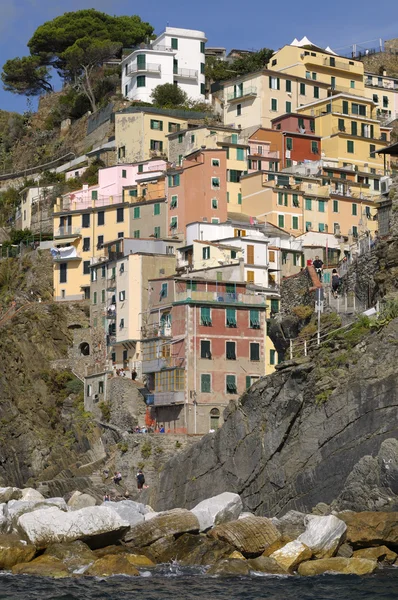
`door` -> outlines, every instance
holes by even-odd
[[[144,54],[137,56],[137,69],[138,71],[145,70],[146,68],[146,55]]]

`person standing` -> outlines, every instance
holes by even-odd
[[[138,490],[141,492],[145,483],[145,477],[142,470],[139,470],[136,475],[137,485]]]
[[[320,256],[316,256],[314,262],[313,260],[313,265],[315,269],[317,274],[320,281],[322,281],[322,275],[324,263],[323,262],[319,257]]]
[[[333,296],[336,298],[338,297],[338,292],[340,285],[340,277],[336,269],[334,269],[333,268],[331,281],[332,287]]]

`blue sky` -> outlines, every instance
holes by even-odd
[[[184,2],[180,0],[149,0],[145,2],[135,3],[130,0],[12,0],[0,0],[0,67],[8,59],[27,54],[27,42],[37,27],[44,22],[66,12],[86,8],[93,8],[114,14],[136,14],[153,25],[157,34],[167,25],[202,30],[206,33],[209,45],[224,46],[228,49],[237,48],[258,49],[264,47],[276,49],[293,40],[307,35],[313,42],[323,46],[329,45],[334,49],[344,47],[355,42],[359,43],[373,40],[373,46],[377,38],[387,39],[398,36],[398,2],[394,0],[383,0],[379,10],[372,0],[363,0],[357,6],[344,0],[336,0],[332,2],[306,3],[289,0],[274,2],[263,0],[204,0]],[[26,98],[17,96],[0,89],[0,109],[23,112],[27,107]]]

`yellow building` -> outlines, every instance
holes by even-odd
[[[377,108],[376,112],[378,117],[383,124],[389,124],[398,117],[398,78],[396,77],[387,76],[386,73],[380,74],[365,72],[364,80],[365,82],[365,88],[364,95],[375,103]]]
[[[326,85],[330,93],[336,90],[354,95],[364,96],[364,66],[361,61],[339,56],[330,49],[323,49],[311,43],[306,37],[299,41],[295,40],[289,45],[285,45],[273,55],[269,63],[268,67],[285,74],[292,75],[322,85]]]
[[[147,107],[130,107],[115,114],[115,134],[118,159],[118,163],[129,163],[143,161],[155,157],[167,158],[167,138],[168,134],[187,128],[188,124],[196,124],[207,116],[199,112],[170,109],[163,109]]]
[[[341,93],[322,100],[316,101],[299,108],[297,113],[310,115],[315,118],[315,134],[321,137],[322,156],[327,159],[334,159],[338,166],[354,165],[360,170],[371,167],[382,174],[383,168],[383,161],[376,152],[388,145],[387,139],[389,130],[381,127],[380,122],[377,118],[376,107],[373,101],[367,98]]]

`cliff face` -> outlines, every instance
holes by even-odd
[[[398,437],[398,373],[396,367],[398,356],[398,318],[378,332],[368,329],[368,324],[358,324],[350,331],[337,335],[311,358],[286,364],[278,372],[259,381],[241,398],[237,406],[231,404],[227,410],[225,424],[218,432],[206,436],[197,444],[167,463],[160,475],[158,486],[152,492],[150,500],[157,510],[181,506],[189,508],[205,498],[228,490],[240,494],[246,509],[260,515],[280,516],[291,509],[310,511],[318,502],[333,503],[336,508],[398,510],[398,445],[394,439]]]

